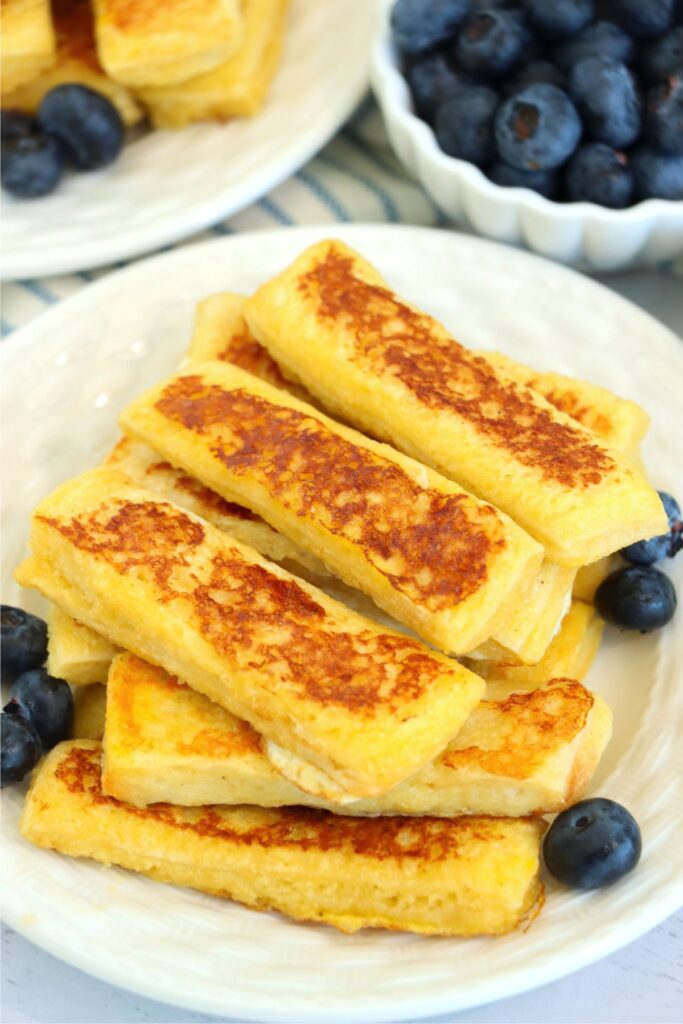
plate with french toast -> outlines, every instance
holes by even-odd
[[[251,204],[303,165],[333,136],[366,89],[375,6],[365,0],[345,0],[341,3],[312,3],[307,0],[175,0],[162,4],[118,0],[4,0],[0,45],[3,67],[3,247],[0,269],[3,279],[27,278],[83,270],[135,257],[186,237]]]
[[[472,1007],[547,983],[605,956],[660,922],[683,901],[683,819],[680,802],[683,627],[675,596],[683,581],[680,448],[675,431],[683,372],[681,341],[641,310],[571,270],[490,242],[430,229],[358,225],[284,230],[220,239],[150,258],[84,289],[8,339],[0,350],[5,415],[3,525],[3,845],[6,921],[49,952],[107,981],[176,1005],[238,1019],[296,1021],[405,1020]]]

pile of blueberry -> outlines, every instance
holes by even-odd
[[[1,605],[0,610],[0,634],[3,682],[10,681],[9,701],[0,715],[0,783],[2,787],[20,780],[35,767],[42,755],[61,741],[70,737],[73,729],[73,699],[70,687],[65,681],[50,676],[42,666],[47,656],[47,626],[43,620],[16,607]]]
[[[110,101],[99,92],[77,84],[63,84],[49,91],[42,100],[36,119],[19,111],[3,110],[0,122],[2,151],[1,180],[3,189],[18,198],[33,199],[47,195],[55,189],[68,165],[80,170],[94,170],[107,166],[117,158],[124,144],[124,127],[120,114]]]
[[[432,126],[440,148],[447,154],[477,165],[498,185],[529,188],[552,200],[587,201],[611,208],[623,208],[648,198],[683,199],[683,0],[396,0],[391,13],[392,32],[417,113]]]

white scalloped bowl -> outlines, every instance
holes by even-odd
[[[415,114],[407,84],[403,76],[390,38],[389,15],[393,0],[382,0],[380,20],[372,56],[372,85],[383,115],[389,138],[398,157],[448,217],[491,239],[528,248],[542,255],[583,269],[603,271],[662,262],[683,254],[683,202],[651,199],[624,210],[612,210],[588,203],[557,204],[527,189],[502,187],[491,182],[475,165],[447,155],[440,150],[431,128]]]

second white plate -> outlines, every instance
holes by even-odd
[[[613,707],[616,730],[591,791],[622,801],[635,815],[643,830],[644,854],[636,872],[613,887],[597,893],[565,892],[549,880],[546,907],[529,930],[494,939],[449,940],[367,931],[349,937],[324,926],[306,926],[127,873],[37,849],[20,839],[17,826],[24,794],[9,787],[2,792],[5,915],[10,924],[51,953],[107,981],[163,1001],[240,1020],[342,1022],[408,1019],[465,1008],[541,985],[601,958],[654,926],[683,903],[683,746],[678,735],[683,717],[683,612],[670,625],[649,637],[609,631],[588,681]],[[3,600],[41,610],[40,601],[11,582],[11,570],[24,555],[30,511],[58,482],[95,464],[117,437],[116,412],[142,389],[171,372],[188,343],[195,303],[213,290],[249,292],[331,229],[298,229],[235,237],[177,250],[113,274],[46,313],[0,346],[1,383],[4,414]],[[674,492],[683,481],[677,426],[683,382],[683,345],[661,325],[611,292],[574,273],[515,250],[460,235],[421,229],[349,226],[333,230],[376,264],[398,290],[443,320],[463,342],[473,347],[498,347],[542,369],[554,369],[593,380],[642,403],[654,417],[643,451],[654,484]],[[683,560],[670,568],[681,594]]]
[[[178,131],[150,131],[126,146],[120,159],[111,167],[98,173],[69,175],[52,195],[37,201],[17,201],[3,195],[3,244],[0,259],[0,276],[5,279],[31,278],[86,269],[134,257],[181,239],[249,205],[295,171],[328,141],[352,111],[367,85],[370,47],[375,21],[375,0],[346,0],[342,2],[292,0],[281,66],[264,109],[253,119],[239,119],[227,124],[200,124]]]

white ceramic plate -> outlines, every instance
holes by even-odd
[[[589,895],[561,890],[549,882],[546,907],[529,931],[496,939],[450,940],[374,932],[345,936],[323,926],[306,926],[135,876],[33,848],[19,838],[16,825],[22,802],[21,791],[4,789],[5,914],[10,924],[53,954],[97,976],[150,997],[223,1016],[274,1021],[364,1021],[410,1019],[491,1001],[553,980],[606,955],[655,925],[683,903],[683,748],[678,733],[683,716],[683,613],[671,625],[651,636],[609,634],[588,682],[608,698],[615,715],[615,734],[592,790],[624,802],[635,814],[644,832],[644,855],[636,873],[610,889]],[[224,239],[162,255],[114,274],[51,310],[0,346],[5,416],[4,599],[40,610],[40,602],[11,583],[11,570],[24,553],[30,508],[58,482],[96,463],[116,436],[115,415],[136,393],[173,369],[188,342],[195,302],[210,292],[227,289],[248,292],[330,229],[295,229]],[[475,347],[497,346],[537,366],[581,375],[640,401],[654,416],[644,455],[654,483],[679,492],[683,475],[677,431],[683,375],[683,346],[668,330],[606,289],[549,262],[481,240],[423,229],[352,226],[334,230],[377,264],[398,289],[444,320],[459,338]],[[683,559],[673,569],[681,593]]]
[[[281,66],[264,109],[257,117],[224,124],[201,124],[179,131],[148,131],[125,147],[121,158],[111,167],[98,173],[69,175],[54,194],[36,202],[17,201],[3,195],[3,245],[0,260],[0,276],[6,279],[30,278],[90,268],[141,255],[187,236],[249,205],[299,168],[328,141],[351,112],[366,88],[375,6],[370,0],[292,0]]]

